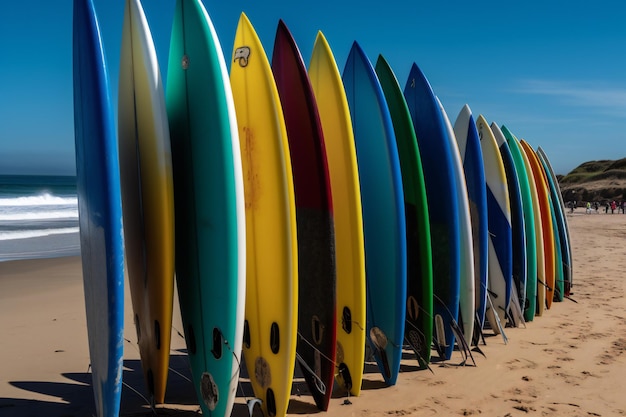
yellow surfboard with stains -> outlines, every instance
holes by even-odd
[[[230,78],[238,124],[244,185],[247,246],[247,284],[243,350],[251,383],[256,397],[262,400],[262,408],[265,415],[285,416],[292,387],[296,353],[298,309],[297,240],[296,233],[295,200],[287,135],[279,96],[268,59],[255,30],[246,15],[242,13],[237,29],[231,62]]]

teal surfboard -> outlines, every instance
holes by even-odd
[[[432,262],[431,241],[427,199],[420,153],[417,144],[417,140],[407,104],[395,74],[383,56],[379,55],[375,69],[381,84],[390,112],[395,134],[401,168],[406,222],[407,262],[407,285],[405,341],[414,351],[421,366],[426,367],[429,363],[432,340],[433,312],[432,279]]]
[[[75,0],[73,12],[73,70],[75,142],[80,239],[88,340],[95,408],[95,414],[99,417],[118,417],[120,410],[123,362],[124,282],[124,265],[121,194],[116,128],[111,103],[108,76],[97,17],[91,0]]]
[[[358,43],[354,42],[346,62],[342,76],[352,119],[361,187],[363,218],[366,272],[367,326],[367,338],[385,382],[390,385],[395,385],[399,373],[404,337],[406,307],[406,234],[402,179],[394,130],[390,114],[380,83],[370,62]]]
[[[440,356],[449,360],[454,349],[455,336],[451,326],[458,320],[460,289],[460,266],[459,221],[455,208],[459,206],[453,169],[453,162],[448,131],[437,100],[427,79],[415,62],[411,68],[405,88],[404,93],[416,134],[423,167],[429,210],[433,267],[433,308],[435,328],[434,341]]]
[[[177,0],[170,45],[166,99],[171,139],[175,192],[176,240],[176,274],[181,311],[193,383],[203,415],[230,415],[235,397],[241,361],[245,301],[246,255],[244,201],[241,159],[234,104],[223,52],[208,14],[199,0]]]

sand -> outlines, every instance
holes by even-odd
[[[432,371],[417,369],[415,358],[407,351],[396,387],[386,387],[374,365],[367,364],[361,397],[350,397],[351,404],[344,404],[346,396],[336,393],[326,414],[318,412],[301,378],[296,378],[288,415],[363,416],[423,416],[440,415],[531,416],[556,415],[579,416],[626,416],[626,391],[622,382],[626,372],[626,277],[626,215],[597,214],[585,215],[583,209],[568,215],[574,258],[574,283],[572,299],[557,304],[523,328],[506,328],[508,342],[486,330],[486,345],[479,346],[484,354],[473,352],[476,366],[461,366],[461,353],[455,352],[451,361],[432,363]],[[93,411],[80,262],[79,258],[58,258],[43,260],[0,262],[0,417],[50,416],[91,416]],[[184,341],[177,331],[181,329],[180,316],[175,314],[170,378],[165,405],[157,406],[156,415],[190,416],[200,414],[184,354]],[[152,414],[140,394],[145,392],[138,356],[130,306],[127,302],[124,386],[121,409],[121,416],[147,416]],[[241,394],[233,411],[234,416],[247,416],[246,397]],[[242,377],[242,392],[251,395],[247,379]]]

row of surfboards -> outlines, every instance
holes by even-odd
[[[166,91],[163,87],[150,29],[139,0],[126,0],[118,92],[118,122],[115,126],[102,44],[92,0],[74,0],[74,79],[75,125],[81,247],[93,385],[97,416],[119,416],[123,357],[123,279],[127,268],[142,367],[149,396],[154,403],[165,402],[172,324],[172,302],[176,280],[192,377],[203,415],[231,415],[243,353],[251,384],[265,415],[286,415],[296,362],[319,409],[327,409],[334,386],[359,396],[367,350],[375,359],[386,383],[396,384],[403,345],[412,347],[422,368],[429,365],[432,345],[443,359],[449,359],[456,345],[463,349],[478,342],[487,318],[493,330],[531,320],[568,292],[572,282],[571,253],[559,187],[544,151],[535,152],[526,142],[464,107],[453,126],[421,70],[414,63],[403,90],[383,56],[373,65],[355,41],[341,75],[325,36],[318,34],[308,69],[284,21],[278,24],[271,65],[250,21],[242,13],[232,49],[230,73],[209,15],[200,0],[178,0],[172,29]]]

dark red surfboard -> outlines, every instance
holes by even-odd
[[[306,68],[296,43],[284,22],[280,20],[277,29],[272,60],[272,67],[282,106],[289,144],[295,193],[298,248],[298,281],[299,289],[297,361],[318,408],[326,411],[331,397],[335,371],[336,333],[336,277],[334,243],[334,228],[330,182],[323,134],[316,103]]]

